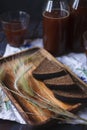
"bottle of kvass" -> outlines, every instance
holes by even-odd
[[[82,45],[83,38],[83,34],[87,29],[87,0],[71,0],[69,1],[70,11],[70,24],[69,22],[70,26],[69,24],[70,28],[69,26],[71,37],[70,35],[69,41],[70,47],[72,51],[73,51],[73,50],[77,52],[82,51],[84,50],[83,43]]]
[[[43,12],[43,42],[44,48],[48,51],[54,56],[58,56],[66,53],[67,49],[67,45],[69,38],[69,20],[70,16],[69,3],[68,5],[67,1],[63,0],[47,0],[46,6]]]

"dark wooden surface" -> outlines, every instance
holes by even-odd
[[[52,130],[87,130],[87,126],[81,125],[72,125],[66,124],[68,125],[62,124],[64,125],[60,124],[56,124],[55,126],[48,127],[45,127],[41,128],[43,127],[39,128],[33,128],[28,125],[23,125],[16,122],[14,122],[12,121],[13,122],[10,121],[0,120],[0,130],[49,130],[47,129]]]

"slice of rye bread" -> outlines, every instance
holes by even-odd
[[[53,90],[54,96],[60,100],[64,102],[71,103],[80,103],[78,102],[82,103],[86,103],[87,101],[87,93],[83,92],[80,88],[79,90],[77,90],[71,91],[73,90],[69,91],[55,90]]]
[[[51,89],[56,90],[65,90],[72,89],[70,90],[77,89],[80,87],[76,84],[75,83],[69,74],[67,74],[67,75],[59,77],[52,78],[50,79],[44,80],[44,84]]]
[[[56,77],[62,76],[67,74],[67,72],[60,66],[54,62],[49,60],[50,59],[45,58],[38,66],[37,68],[36,66],[36,68],[32,73],[35,78],[39,80],[43,80],[51,78]]]

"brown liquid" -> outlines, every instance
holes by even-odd
[[[82,37],[83,33],[87,30],[87,7],[78,7],[78,9],[76,10],[72,9],[71,11],[70,20],[70,27],[71,39],[70,43],[72,44],[72,49],[76,49],[74,50],[79,49],[80,49],[80,48],[82,45],[83,38]]]
[[[27,29],[22,27],[20,22],[17,21],[13,22],[13,21],[4,25],[4,29],[6,36],[8,42],[11,46],[18,47],[22,45],[24,41],[24,37],[26,33],[27,30],[25,30]]]
[[[48,51],[55,56],[58,56],[65,53],[68,40],[69,35],[68,34],[69,17],[69,13],[67,11],[63,10],[62,11],[60,10],[53,10],[53,11],[49,13],[50,12],[44,12],[43,15],[43,36],[44,48]]]

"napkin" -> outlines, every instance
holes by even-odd
[[[85,82],[87,83],[87,68],[86,55],[83,53],[78,53],[80,54],[76,53],[70,53],[70,54],[62,56],[57,58],[60,62],[68,66],[71,70],[72,71],[80,78]]]
[[[8,44],[7,43],[6,49],[4,55],[4,57],[7,56],[14,54],[23,50],[25,50],[29,48],[36,47],[43,47],[43,40],[41,39],[36,39],[18,48],[17,47],[13,47]]]

